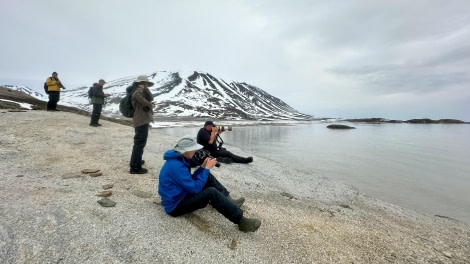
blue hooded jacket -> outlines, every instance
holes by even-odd
[[[164,153],[163,159],[166,161],[160,171],[159,178],[158,192],[161,198],[163,207],[164,207],[166,213],[171,213],[186,195],[198,193],[202,190],[205,185],[210,172],[210,170],[205,168],[200,167],[191,174],[190,160],[185,158],[183,155],[173,150],[169,150]]]

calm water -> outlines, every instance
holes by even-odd
[[[329,130],[323,122],[283,126],[271,126],[263,125],[234,127],[232,131],[221,134],[226,146],[230,149],[230,145],[236,146],[247,152],[303,169],[308,169],[315,173],[352,185],[364,194],[408,208],[427,213],[447,216],[470,223],[470,125],[453,125],[430,124],[426,125],[408,124],[351,124],[358,129],[348,130]],[[176,136],[182,136],[187,134],[196,135],[200,127],[157,129]]]

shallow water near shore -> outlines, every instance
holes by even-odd
[[[365,194],[407,208],[435,215],[446,216],[470,223],[470,166],[468,162],[470,158],[470,125],[454,124],[366,124],[361,123],[349,124],[357,129],[345,130],[336,130],[326,129],[327,123],[313,122],[304,124],[235,126],[232,131],[226,131],[222,135],[226,148],[234,146],[246,152],[305,170],[347,183]],[[169,127],[157,130],[176,136],[196,135],[200,127]]]

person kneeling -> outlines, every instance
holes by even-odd
[[[205,207],[209,204],[233,223],[237,224],[240,231],[247,232],[255,232],[261,225],[261,220],[247,218],[243,216],[243,211],[239,208],[244,202],[245,198],[234,199],[230,196],[228,190],[209,172],[215,165],[218,160],[210,157],[206,158],[202,165],[191,174],[191,160],[196,152],[203,147],[197,143],[197,139],[189,136],[185,136],[179,140],[175,148],[164,153],[164,158],[165,162],[159,174],[159,180],[158,191],[166,213],[174,217],[186,214]]]

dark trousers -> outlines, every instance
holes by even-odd
[[[220,213],[232,222],[238,225],[243,215],[243,211],[236,205],[230,201],[227,197],[229,193],[225,187],[210,173],[207,181],[202,191],[196,194],[188,194],[177,206],[173,211],[168,214],[174,217],[186,214],[205,207],[210,204]]]
[[[93,104],[93,109],[90,124],[98,124],[99,119],[101,114],[102,108],[102,104]]]
[[[134,144],[133,147],[130,163],[130,167],[133,168],[140,168],[142,165],[142,158],[144,150],[144,148],[146,145],[147,140],[149,131],[149,124],[146,124],[135,128]]]
[[[51,91],[47,94],[49,95],[49,100],[47,104],[47,110],[56,110],[57,104],[60,99],[60,92],[58,91]]]
[[[93,104],[93,109],[92,114],[95,115],[100,115],[102,110],[102,104]]]
[[[228,151],[224,148],[219,148],[221,149],[213,151],[212,150],[211,155],[216,158],[219,157],[227,157],[233,160],[233,162],[240,163],[246,163],[246,158],[239,156],[236,155]]]

